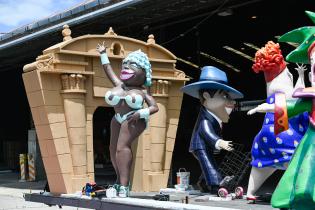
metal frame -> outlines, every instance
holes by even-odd
[[[168,201],[160,201],[144,199],[134,198],[107,198],[101,199],[95,198],[91,199],[87,199],[71,197],[63,197],[55,195],[49,195],[43,194],[33,193],[31,194],[24,194],[25,201],[41,203],[51,206],[56,205],[60,208],[63,206],[70,206],[80,208],[84,208],[102,210],[109,210],[113,209],[118,210],[166,210],[164,209],[173,210],[177,210],[181,209],[190,210],[207,210],[210,208],[213,210],[235,210],[237,209],[209,206],[204,206],[192,204],[188,204],[172,202]]]

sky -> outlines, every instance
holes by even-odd
[[[51,16],[56,13],[61,12],[85,1],[83,0],[0,0],[0,34],[9,32],[14,29],[44,18]]]

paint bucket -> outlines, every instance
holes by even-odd
[[[180,168],[178,172],[177,173],[177,185],[181,188],[187,189],[189,186],[189,184],[190,172],[187,172],[185,168]]]

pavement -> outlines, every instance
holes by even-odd
[[[50,207],[44,204],[40,203],[28,202],[24,200],[23,195],[25,193],[37,193],[42,192],[47,181],[25,182],[19,182],[19,173],[0,173],[0,210],[5,209],[15,210],[20,209],[30,209],[34,210],[39,209],[49,210],[60,209],[56,206]],[[227,199],[223,200],[219,198],[211,197],[208,195],[197,193],[197,194],[188,196],[188,199],[186,199],[186,194],[180,195],[171,195],[169,199],[173,202],[166,202],[176,205],[183,203],[187,200],[190,205],[180,205],[185,207],[179,207],[179,209],[190,209],[186,207],[192,206],[196,207],[196,205],[200,206],[200,209],[223,210],[239,210],[237,209],[246,210],[276,210],[271,207],[269,203],[263,203],[249,204],[247,200],[241,199],[231,200]],[[157,193],[132,192],[130,197],[136,198],[133,200],[139,200],[144,199],[143,202],[147,202],[152,201],[152,197]],[[62,208],[67,210],[84,209],[84,208],[71,207],[63,206]]]
[[[19,173],[9,172],[0,172],[0,210],[19,210],[23,209],[42,210],[60,210],[59,207],[55,206],[50,207],[44,204],[25,201],[23,197],[23,193],[40,193],[46,184],[46,181],[28,182],[19,182]],[[67,207],[63,207],[63,209],[68,210],[73,210],[82,209],[84,208]]]

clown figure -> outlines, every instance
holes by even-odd
[[[289,129],[285,132],[275,135],[274,132],[274,113],[266,113],[263,123],[262,128],[256,136],[255,135],[251,152],[252,156],[252,167],[249,179],[247,194],[247,200],[256,200],[255,193],[259,189],[266,179],[278,169],[285,170],[289,161],[290,161],[295,149],[299,143],[307,128],[308,124],[308,114],[306,112],[289,120]],[[305,87],[304,82],[304,66],[298,66],[297,70],[299,77],[294,87],[293,86],[293,77],[286,66],[286,64],[282,55],[279,44],[269,41],[265,46],[256,52],[255,57],[255,62],[252,68],[257,73],[261,71],[264,73],[266,84],[267,100],[265,101],[269,104],[274,104],[276,92],[285,94],[286,98],[291,98],[295,89]]]
[[[274,105],[265,103],[249,111],[248,114],[252,114],[256,112],[275,112],[275,133],[284,132],[288,129],[288,118],[291,118],[305,111],[309,112],[309,125],[305,134],[301,140],[293,156],[287,169],[279,182],[277,187],[272,196],[271,203],[273,207],[283,209],[306,210],[315,210],[315,178],[315,169],[314,171],[315,163],[315,95],[315,27],[308,26],[306,27],[302,27],[289,32],[280,37],[279,41],[290,42],[301,44],[285,58],[288,61],[298,63],[304,63],[312,65],[310,75],[312,87],[297,89],[293,95],[293,99],[286,100],[286,98],[282,95],[276,96]],[[311,20],[315,23],[315,13],[306,11],[307,14]]]

